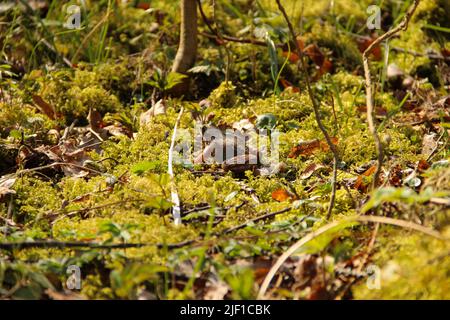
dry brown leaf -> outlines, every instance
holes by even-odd
[[[324,151],[328,151],[329,147],[326,141],[324,140],[320,140],[316,139],[314,140],[313,140],[302,142],[296,146],[293,147],[290,152],[288,156],[290,158],[296,158],[300,155],[304,156],[308,156],[313,154],[317,151],[319,150]],[[331,137],[331,142],[335,145],[337,145],[338,141],[339,140],[335,137]]]
[[[378,116],[385,116],[387,115],[387,111],[386,108],[379,106],[377,107],[375,107],[375,115]],[[359,106],[358,108],[357,106],[357,111],[361,112],[362,113],[366,113],[367,111],[367,107],[365,106]]]
[[[33,101],[38,107],[41,111],[43,113],[49,118],[52,120],[55,120],[56,118],[56,114],[55,110],[50,104],[45,101],[44,101],[42,97],[38,95],[33,95],[32,97]]]
[[[297,200],[297,196],[291,192],[285,189],[278,189],[274,191],[273,191],[271,195],[274,200],[281,202],[288,200]]]
[[[316,65],[320,67],[324,64],[325,58],[324,54],[322,52],[319,47],[315,44],[311,44],[306,47],[305,46],[304,52]]]
[[[280,82],[284,88],[285,89],[291,88],[292,92],[296,93],[300,92],[300,88],[299,88],[295,86],[287,80],[282,78],[281,77]]]
[[[438,143],[435,138],[436,138],[436,134],[434,133],[430,133],[432,134],[426,134],[423,136],[422,149],[422,155],[426,158],[430,156],[438,146]]]
[[[373,43],[375,39],[365,38],[363,39],[357,39],[358,45],[358,47],[361,53],[362,53]],[[373,56],[375,60],[380,61],[382,58],[382,53],[379,44],[372,49],[371,53]]]
[[[427,170],[430,166],[430,165],[426,160],[422,159],[420,160],[419,161],[417,165],[417,170],[421,173]]]
[[[355,183],[354,188],[358,190],[363,192],[367,191],[367,185],[364,181],[364,177],[368,177],[374,174],[376,170],[376,165],[373,165],[358,177]]]
[[[313,163],[309,165],[308,165],[300,177],[302,179],[307,179],[311,177],[314,173],[315,172],[322,168],[325,168],[325,166],[321,164]]]
[[[141,114],[140,119],[140,125],[143,126],[147,125],[151,120],[154,116],[165,114],[166,112],[167,107],[165,102],[162,98],[153,106],[147,111]]]

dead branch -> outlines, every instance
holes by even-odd
[[[364,52],[362,56],[363,57],[363,61],[365,77],[366,94],[367,112],[367,118],[370,131],[374,139],[377,153],[377,166],[372,183],[372,189],[376,189],[381,171],[384,157],[383,148],[375,123],[374,116],[374,104],[373,91],[369,62],[368,58],[371,51],[383,41],[387,40],[399,32],[407,29],[410,20],[421,0],[414,0],[413,4],[406,14],[401,23],[395,27],[374,40]]]
[[[285,10],[280,1],[281,0],[276,0],[279,9],[283,15],[285,20],[287,24],[294,43],[297,54],[300,58],[300,70],[305,76],[306,83],[308,94],[312,104],[314,111],[316,121],[320,129],[323,134],[328,145],[333,154],[333,171],[332,188],[332,192],[330,198],[330,202],[327,215],[327,220],[331,215],[334,205],[336,193],[337,179],[337,165],[339,160],[338,152],[321,120],[319,105],[316,100],[314,93],[311,86],[311,82],[307,70],[306,64],[303,53],[298,43],[294,29]]]

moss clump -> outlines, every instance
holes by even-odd
[[[125,83],[129,83],[127,76],[119,81],[119,74],[114,75],[112,71],[121,71],[109,66],[104,66],[91,71],[83,69],[73,72],[69,70],[48,73],[47,75],[39,79],[39,89],[37,92],[42,98],[53,106],[57,112],[63,116],[66,123],[69,124],[76,119],[81,120],[81,123],[86,123],[86,117],[90,109],[93,108],[103,114],[123,111],[123,107],[118,96],[128,89],[128,87],[120,84]]]
[[[58,209],[62,205],[62,200],[58,193],[58,190],[52,182],[46,182],[36,178],[30,177],[24,177],[17,180],[14,187],[17,193],[15,199],[16,210],[14,214],[18,221],[27,222],[33,222],[37,221],[45,215],[45,213]]]
[[[236,87],[230,82],[225,81],[220,84],[219,87],[213,90],[209,98],[211,102],[214,107],[219,107],[228,108],[232,107],[236,104],[237,100],[237,95],[236,97],[235,91]]]
[[[418,299],[422,300],[437,299],[441,299],[445,300],[450,299],[450,283],[449,278],[450,262],[450,258],[448,254],[450,247],[448,241],[439,240],[425,236],[415,234],[411,235],[400,234],[395,237],[390,234],[389,239],[383,238],[380,252],[375,256],[373,262],[381,268],[380,290],[368,289],[366,285],[362,284],[353,290],[356,299]],[[450,228],[443,233],[448,237]]]

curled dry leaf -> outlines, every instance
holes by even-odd
[[[434,151],[438,146],[438,143],[435,138],[436,138],[436,134],[434,133],[430,133],[432,134],[426,134],[423,136],[422,149],[422,155],[425,157],[429,157]]]
[[[369,177],[374,174],[374,173],[376,170],[376,165],[374,165],[369,168],[363,173],[359,176],[358,177],[355,183],[354,188],[362,192],[363,192],[367,191],[368,183],[365,182],[365,178]]]
[[[298,199],[298,197],[293,193],[285,189],[281,189],[283,188],[273,191],[271,195],[274,200],[281,202],[288,200],[293,201]]]
[[[43,113],[49,118],[52,120],[55,120],[56,118],[56,114],[55,109],[40,96],[38,95],[33,95],[32,97],[33,101],[38,107],[41,111]]]
[[[378,106],[376,107],[375,108],[375,115],[378,116],[386,116],[387,114],[387,109],[383,107],[379,106]],[[358,108],[357,106],[357,111],[361,112],[364,116],[365,115],[367,111],[367,107],[365,106],[359,106]]]
[[[290,158],[297,158],[299,155],[304,156],[308,156],[314,154],[317,150],[324,151],[328,151],[329,147],[326,141],[324,140],[320,140],[317,139],[313,140],[302,142],[292,148],[288,156]],[[338,141],[339,140],[335,137],[331,137],[331,140],[334,145],[337,145]]]
[[[300,177],[302,179],[307,179],[311,177],[315,172],[325,167],[324,165],[315,163],[311,163],[313,164],[308,165]]]
[[[281,78],[280,81],[281,85],[286,89],[290,88],[294,93],[298,93],[300,92],[300,88],[297,87],[292,84],[292,83],[285,79]]]
[[[304,52],[317,66],[321,67],[323,64],[325,60],[325,56],[324,55],[320,49],[316,44],[311,44],[304,48]]]
[[[299,57],[294,51],[295,45],[292,41],[290,44],[291,45],[286,44],[284,45],[282,49],[283,49],[282,56],[285,57],[289,57],[289,61],[292,63],[295,63],[299,61]],[[297,37],[297,39],[296,40],[299,47],[302,52],[304,49],[304,42],[301,37]],[[289,49],[290,47],[290,51]]]
[[[365,39],[357,39],[358,47],[361,53],[362,53],[373,43],[375,39],[367,38],[363,38]],[[382,52],[379,44],[372,49],[371,53],[375,60],[380,61],[382,58]]]
[[[165,100],[161,99],[153,106],[147,111],[141,114],[140,119],[140,125],[143,126],[147,125],[151,120],[154,117],[158,115],[165,114],[167,109],[166,105]]]
[[[426,160],[423,159],[419,160],[419,161],[417,165],[417,169],[419,173],[421,173],[427,170],[430,166],[430,165]]]

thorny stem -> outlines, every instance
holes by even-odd
[[[375,125],[374,114],[374,108],[373,89],[368,57],[372,50],[383,41],[387,40],[399,32],[407,29],[410,20],[421,0],[414,0],[414,2],[410,9],[407,11],[401,23],[394,28],[385,33],[373,41],[370,45],[364,52],[362,56],[363,57],[363,61],[365,77],[366,97],[367,109],[367,117],[369,129],[374,139],[377,153],[377,167],[372,182],[372,190],[375,189],[378,183],[382,167],[384,155],[382,144]]]
[[[338,159],[338,152],[321,120],[319,106],[315,98],[315,96],[311,86],[311,82],[309,76],[307,72],[306,64],[302,50],[301,50],[297,41],[295,32],[293,27],[284,8],[281,3],[280,0],[276,0],[279,9],[283,15],[285,19],[294,42],[297,54],[300,58],[301,66],[301,71],[304,73],[305,77],[308,94],[310,98],[314,111],[316,121],[325,138],[328,145],[333,154],[333,170],[332,191],[327,216],[328,220],[331,216],[334,205],[336,193],[337,169]]]

